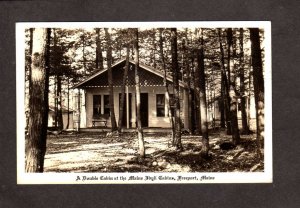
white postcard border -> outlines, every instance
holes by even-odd
[[[172,183],[252,183],[269,183],[273,182],[272,137],[272,98],[271,53],[271,22],[267,21],[212,21],[202,22],[194,21],[188,22],[185,21],[181,22],[89,22],[30,22],[16,23],[16,72],[17,116],[17,183],[20,184],[146,184],[151,183],[155,184]],[[193,28],[197,27],[208,28],[214,28],[239,27],[248,28],[255,27],[264,28],[265,32],[265,132],[264,155],[264,163],[265,165],[264,172],[260,172],[206,173],[197,172],[197,173],[138,173],[25,173],[25,137],[24,133],[25,125],[24,98],[25,86],[25,28],[38,28],[36,27],[59,28],[91,28],[95,27],[122,28],[129,28],[136,27],[143,28],[174,27]],[[186,177],[186,180],[178,180],[178,177]],[[90,179],[88,180],[83,180],[84,177]]]

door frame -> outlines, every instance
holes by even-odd
[[[142,127],[149,127],[149,93],[140,93],[141,97],[140,109],[141,109],[141,118]],[[147,98],[148,99],[143,99],[143,96],[146,96]],[[145,114],[142,114],[143,111],[144,113]],[[142,115],[143,115],[144,115],[143,117]]]

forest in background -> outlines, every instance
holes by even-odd
[[[31,28],[26,31],[26,81],[26,104],[28,131],[26,153],[26,172],[42,172],[44,155],[46,148],[48,105],[53,105],[55,110],[55,125],[58,129],[62,129],[62,106],[69,110],[73,108],[70,103],[72,86],[98,71],[106,68],[110,69],[113,63],[123,58],[128,60],[133,58],[138,67],[139,62],[161,70],[163,74],[172,76],[176,107],[174,118],[169,114],[173,129],[172,144],[179,152],[182,148],[181,141],[182,128],[180,118],[180,113],[178,81],[183,80],[191,90],[189,98],[195,96],[196,108],[189,111],[196,113],[196,128],[188,133],[202,134],[202,144],[201,155],[207,158],[209,150],[208,142],[209,138],[208,123],[210,119],[207,114],[208,110],[214,108],[214,103],[219,102],[221,116],[219,126],[227,129],[227,134],[232,136],[232,144],[237,145],[240,141],[240,134],[249,134],[249,113],[250,104],[248,99],[251,95],[255,97],[257,144],[257,153],[259,158],[264,128],[264,81],[263,77],[264,53],[264,31],[257,28],[160,28],[141,29],[131,28],[126,29],[110,28],[80,29],[64,29],[60,28],[44,29]],[[143,158],[145,153],[142,128],[138,124],[139,155]],[[238,107],[241,111],[242,121],[242,128],[238,127],[237,112]],[[136,71],[136,91],[139,95],[139,75],[137,66]],[[113,121],[112,131],[117,131],[118,121]]]

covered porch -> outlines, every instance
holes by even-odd
[[[171,127],[165,99],[165,90],[163,76],[162,72],[156,69],[140,64],[139,72],[140,76],[141,102],[141,120],[143,128],[165,128],[167,129]],[[109,98],[108,74],[107,70],[102,70],[75,86],[74,88],[82,89],[84,92],[82,97],[86,102],[82,103],[85,113],[82,114],[85,118],[85,125],[81,125],[81,128],[104,129],[111,126]],[[135,82],[134,63],[130,62],[125,90],[124,106],[121,106],[121,100],[123,81],[125,62],[125,60],[121,60],[112,66],[114,98],[114,109],[116,121],[118,122],[120,115],[120,108],[123,107],[123,114],[122,127],[129,130],[136,127],[136,105]],[[180,95],[181,117],[185,128],[188,128],[190,116],[188,114],[188,92],[184,83],[180,81]],[[169,91],[172,96],[173,93],[172,80],[171,76],[167,76],[167,81],[169,85]],[[105,122],[95,122],[95,117],[104,115],[108,115]]]

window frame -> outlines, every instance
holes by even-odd
[[[111,95],[105,94],[103,96],[103,101],[104,109],[103,107],[104,111],[103,114],[108,114],[110,117],[110,111],[109,96]]]
[[[165,110],[165,94],[156,94],[156,117],[165,117],[166,113]],[[160,99],[161,103],[158,103],[159,99],[159,97],[161,97]]]
[[[93,97],[93,117],[96,116],[102,115],[101,114],[101,95],[99,94],[94,94]],[[97,103],[96,98],[97,96],[99,103],[100,104],[95,104]]]

